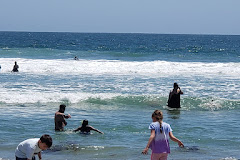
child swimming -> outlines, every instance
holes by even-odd
[[[84,120],[82,123],[82,124],[83,125],[78,128],[74,130],[74,132],[79,131],[82,133],[86,134],[90,134],[91,129],[92,130],[102,134],[105,134],[103,132],[99,131],[99,130],[92,127],[93,126],[88,125],[88,120]]]

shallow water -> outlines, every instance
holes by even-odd
[[[150,155],[141,155],[141,152],[144,148],[149,138],[150,132],[147,128],[151,120],[151,113],[154,109],[159,108],[163,110],[165,121],[171,124],[175,136],[182,140],[187,147],[182,149],[178,147],[176,143],[170,142],[171,150],[170,159],[218,159],[226,157],[239,157],[239,133],[238,121],[239,113],[232,110],[216,111],[199,111],[193,110],[169,111],[160,107],[142,106],[143,107],[134,106],[127,108],[123,106],[88,104],[80,103],[82,104],[69,105],[66,112],[71,114],[72,118],[67,120],[68,124],[65,132],[55,132],[54,127],[53,118],[54,112],[58,109],[57,104],[50,104],[44,105],[34,104],[14,106],[16,105],[9,106],[1,105],[1,109],[2,117],[6,117],[0,122],[1,142],[0,149],[2,158],[7,159],[14,159],[13,153],[17,144],[26,138],[31,137],[38,137],[44,133],[48,133],[53,137],[54,143],[52,149],[47,151],[43,152],[44,159],[79,159],[112,159],[148,159]],[[103,135],[93,132],[90,136],[72,132],[72,130],[78,127],[83,119],[88,119],[91,125],[106,133]]]

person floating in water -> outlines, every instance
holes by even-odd
[[[76,57],[75,55],[74,60],[79,60],[77,56]]]
[[[170,91],[169,96],[168,103],[168,107],[173,108],[181,108],[180,105],[180,95],[183,94],[183,93],[177,83],[174,83],[173,87],[174,87],[172,91]]]
[[[70,114],[66,115],[64,114],[66,106],[67,105],[61,104],[59,107],[59,112],[58,110],[55,114],[55,119],[54,117],[55,123],[55,130],[58,131],[62,131],[64,130],[64,126],[68,125],[67,124],[66,120],[65,119],[71,118],[71,115]]]
[[[18,66],[16,61],[15,60],[15,64],[13,68],[12,72],[18,72],[18,70],[19,66]]]
[[[86,134],[90,134],[91,129],[92,130],[102,134],[105,134],[103,132],[99,131],[99,130],[92,127],[93,126],[88,125],[88,120],[83,120],[82,124],[83,125],[78,128],[74,130],[74,132],[79,131],[82,133]]]

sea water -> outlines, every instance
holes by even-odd
[[[151,115],[156,108],[162,110],[164,115],[164,121],[170,124],[173,130],[173,134],[184,143],[185,148],[179,148],[176,142],[170,141],[171,154],[168,159],[179,160],[193,159],[231,160],[240,158],[240,127],[239,122],[240,112],[240,36],[210,35],[174,35],[152,34],[114,34],[92,33],[43,33],[21,32],[0,32],[0,110],[1,114],[0,129],[0,160],[15,160],[14,151],[18,144],[25,139],[39,137],[43,134],[50,134],[53,139],[53,146],[42,154],[43,159],[48,160],[56,159],[61,160],[114,160],[146,160],[150,159],[151,150],[148,155],[140,154],[147,144],[150,134],[148,127],[152,120]],[[66,104],[66,113],[71,114],[72,118],[67,120],[68,124],[63,132],[54,132],[54,115],[60,104]],[[169,110],[166,106],[169,94],[174,82],[178,83],[184,93],[181,97],[181,110]],[[90,125],[102,131],[103,135],[93,131],[88,135],[72,132],[80,125],[83,119],[88,119]],[[16,60],[19,66],[19,72],[15,74],[11,71]],[[76,55],[80,60],[73,60]]]

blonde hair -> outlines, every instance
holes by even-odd
[[[159,122],[160,126],[160,131],[162,134],[162,126],[163,114],[161,110],[156,110],[152,113],[152,117],[155,117],[158,122]]]

